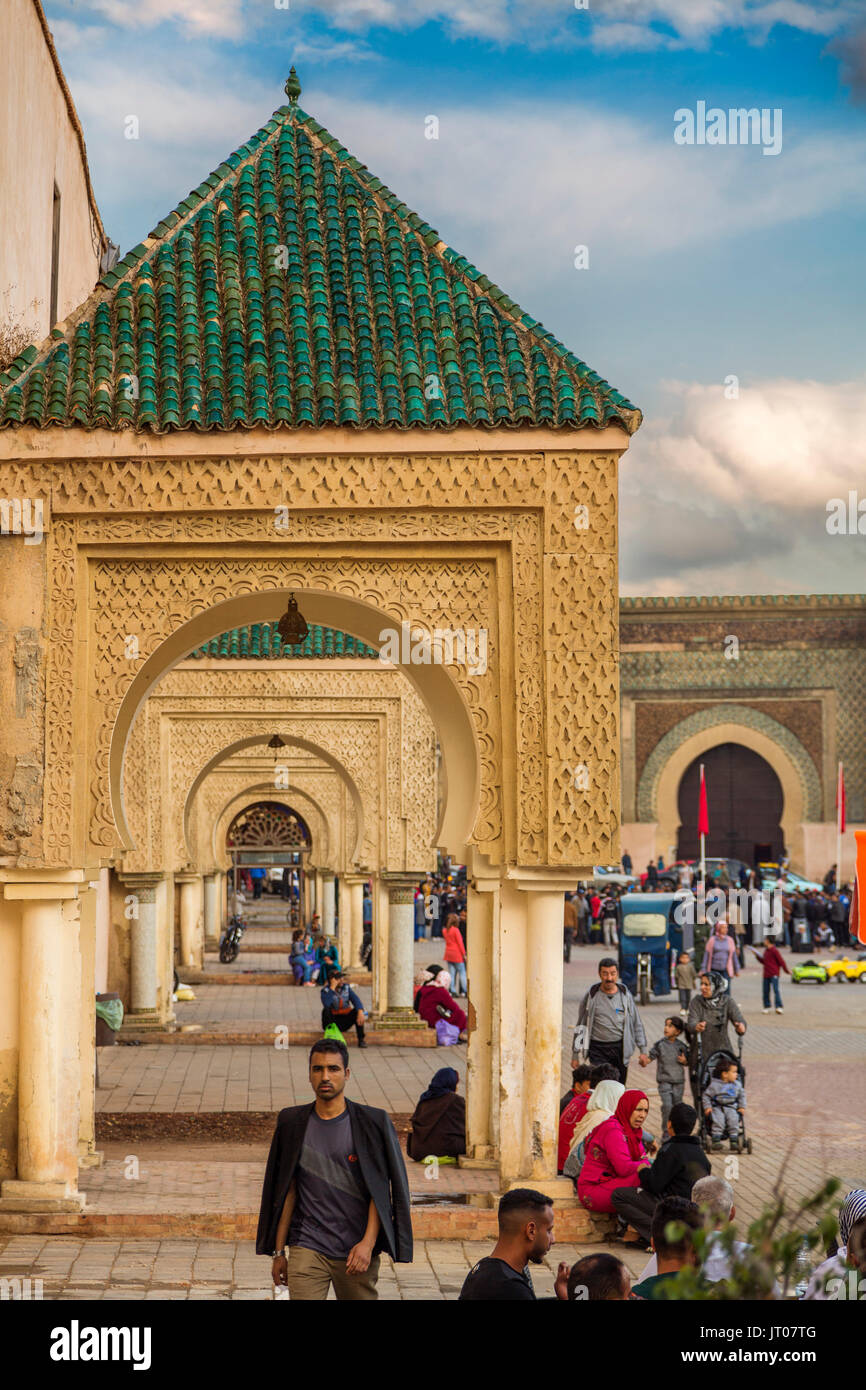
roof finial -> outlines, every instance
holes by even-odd
[[[289,99],[290,106],[296,107],[302,90],[294,65],[292,65],[289,76],[286,82],[284,90]]]

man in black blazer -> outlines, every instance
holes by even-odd
[[[315,1103],[283,1109],[279,1114],[264,1178],[256,1247],[257,1253],[271,1255],[274,1285],[287,1285],[291,1299],[317,1301],[326,1299],[332,1283],[338,1300],[376,1300],[379,1256],[384,1249],[395,1262],[412,1262],[413,1248],[409,1193],[404,1161],[394,1127],[386,1112],[346,1100],[343,1089],[349,1076],[348,1051],[341,1041],[324,1039],[312,1047],[308,1064]]]

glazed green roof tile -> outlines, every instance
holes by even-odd
[[[92,296],[44,344],[26,349],[0,377],[0,425],[69,426],[145,431],[322,428],[575,427],[619,423],[630,433],[640,424],[640,412],[542,327],[374,176],[311,116],[289,104],[224,161],[101,280]]]
[[[262,623],[227,631],[191,653],[191,657],[198,659],[206,657],[225,659],[325,658],[346,657],[378,659],[378,651],[350,635],[334,629],[311,624],[304,642],[297,646],[284,646],[274,623]]]

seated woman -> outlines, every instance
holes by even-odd
[[[446,1066],[435,1073],[428,1088],[422,1094],[411,1119],[411,1126],[407,1141],[407,1155],[419,1163],[430,1154],[439,1158],[455,1157],[466,1153],[465,1122],[466,1124],[465,1099],[456,1093],[460,1077],[455,1069]]]
[[[340,971],[337,945],[333,940],[329,941],[323,934],[316,939],[316,962],[319,968],[319,984],[327,985],[331,977]]]
[[[614,1115],[595,1129],[586,1145],[584,1162],[578,1180],[578,1195],[583,1205],[591,1212],[613,1214],[612,1194],[618,1187],[639,1186],[638,1172],[651,1163],[643,1143],[642,1126],[648,1112],[648,1099],[641,1090],[626,1090],[618,1102]]]
[[[309,933],[300,933],[297,941],[293,940],[290,959],[296,984],[301,984],[305,986],[313,986],[319,974],[319,966],[312,937]]]
[[[447,972],[442,969],[433,982],[421,985],[416,994],[415,1005],[418,1015],[426,1021],[428,1026],[435,1029],[437,1023],[441,1017],[458,1027],[461,1034],[465,1031],[467,1024],[466,1014],[461,1010],[449,992],[450,978]]]
[[[593,1131],[605,1121],[613,1117],[618,1103],[625,1091],[623,1084],[615,1077],[605,1077],[598,1082],[589,1095],[584,1115],[576,1122],[571,1137],[569,1152],[563,1163],[563,1175],[572,1178],[576,1185],[585,1157],[585,1147]]]

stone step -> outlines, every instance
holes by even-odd
[[[294,986],[294,977],[292,972],[261,969],[239,970],[222,973],[195,970],[191,968],[184,968],[178,971],[182,983],[193,986],[197,984],[228,985],[269,985]],[[372,976],[369,971],[347,971],[345,977],[351,985],[372,986]]]
[[[99,1238],[162,1239],[200,1238],[229,1241],[255,1239],[259,1212],[202,1213],[100,1213],[86,1211],[82,1214],[58,1213],[0,1213],[0,1233],[7,1235],[43,1235]],[[493,1244],[497,1237],[497,1218],[495,1209],[452,1202],[415,1208],[411,1211],[414,1240],[488,1240]],[[557,1207],[555,1232],[557,1243],[570,1244],[596,1243],[606,1239],[607,1231],[578,1204],[572,1207]]]
[[[185,1029],[170,1031],[124,1032],[122,1041],[149,1044],[241,1046],[251,1046],[310,1047],[322,1038],[322,1029],[290,1030],[286,1033],[277,1034],[273,1023],[252,1023],[241,1025],[233,1023],[225,1024],[185,1025]],[[427,1027],[417,1028],[384,1027],[365,1029],[365,1039],[369,1046],[435,1048],[437,1044],[435,1031]],[[357,1045],[354,1030],[344,1039],[351,1052]]]

